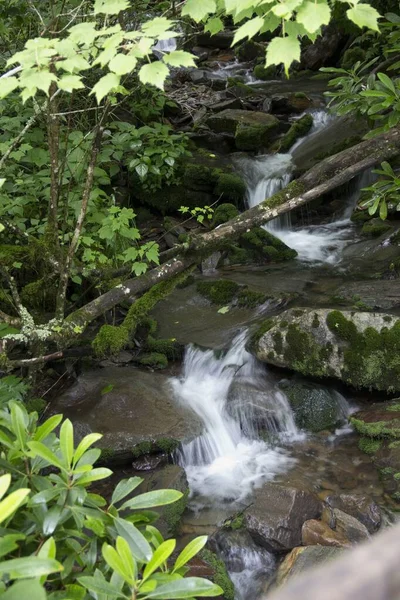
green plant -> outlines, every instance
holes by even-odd
[[[370,197],[360,202],[360,208],[368,209],[368,214],[372,216],[379,210],[379,215],[383,220],[387,218],[388,208],[388,204],[393,204],[396,211],[400,211],[400,177],[393,170],[389,163],[385,161],[381,165],[381,169],[376,169],[372,171],[381,177],[370,186],[361,190],[371,193]]]
[[[105,600],[138,598],[188,598],[219,595],[223,593],[220,587],[202,578],[186,577],[188,561],[204,547],[207,538],[203,536],[195,539],[184,548],[175,560],[170,560],[176,544],[174,539],[164,540],[154,525],[157,516],[152,507],[169,505],[181,499],[183,494],[175,490],[156,490],[135,496],[131,495],[144,480],[136,476],[120,481],[113,491],[110,502],[91,490],[92,484],[110,477],[110,469],[94,466],[102,451],[92,447],[102,436],[94,433],[85,437],[75,447],[73,424],[68,420],[62,420],[62,415],[54,415],[39,425],[37,412],[28,413],[21,403],[12,400],[2,404],[0,414],[1,440],[1,468],[5,474],[0,477],[0,520],[2,524],[0,575],[0,596],[5,599],[30,597],[35,600],[101,597]]]

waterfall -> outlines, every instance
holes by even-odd
[[[185,468],[192,494],[201,496],[212,502],[239,502],[244,500],[255,486],[259,486],[292,464],[292,460],[286,453],[271,444],[279,437],[284,440],[302,437],[295,425],[290,407],[284,395],[269,382],[262,367],[245,349],[246,332],[242,332],[234,339],[230,348],[224,355],[216,356],[212,350],[204,351],[189,345],[186,351],[182,378],[173,378],[172,387],[178,400],[190,406],[204,422],[205,434],[186,445],[179,452],[178,461]],[[269,443],[259,437],[260,431],[273,438]]]

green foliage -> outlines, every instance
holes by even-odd
[[[299,120],[292,124],[289,130],[280,141],[279,146],[279,152],[288,152],[295,142],[300,138],[304,136],[309,132],[312,127],[313,123],[313,118],[311,114],[307,114],[302,116]]]
[[[213,568],[214,572],[213,579],[214,583],[218,585],[223,591],[223,596],[225,600],[234,600],[235,594],[234,586],[230,578],[225,565],[222,560],[218,558],[216,554],[207,549],[205,549],[200,553],[200,557]]]
[[[374,215],[379,210],[379,215],[382,220],[386,219],[389,205],[392,205],[398,212],[400,209],[400,178],[393,170],[389,163],[385,161],[381,165],[381,169],[377,169],[373,170],[374,173],[381,176],[372,185],[361,190],[370,194],[368,198],[360,202],[360,208],[367,209],[370,216]]]
[[[366,58],[366,54],[364,50],[357,46],[353,46],[355,47],[348,48],[344,53],[341,60],[340,64],[341,68],[346,70],[350,69],[358,62],[363,63]]]
[[[153,353],[146,354],[140,357],[139,361],[142,366],[146,366],[150,367],[154,369],[165,369],[168,365],[168,359],[166,355],[158,352],[151,352]]]
[[[239,215],[239,212],[235,205],[228,203],[221,204],[215,209],[213,219],[213,226],[217,226],[226,222],[234,218]]]
[[[109,478],[112,473],[109,469],[94,466],[102,451],[92,447],[102,436],[98,434],[89,434],[75,447],[73,424],[68,420],[62,421],[62,415],[54,415],[39,425],[37,413],[28,413],[20,402],[10,401],[1,404],[0,412],[2,468],[7,473],[0,478],[0,520],[2,524],[2,548],[0,570],[2,594],[7,589],[6,597],[32,597],[39,600],[58,598],[83,598],[100,594],[104,600],[135,597],[186,598],[221,595],[222,591],[220,587],[202,578],[185,578],[186,564],[205,544],[206,538],[198,538],[185,547],[176,560],[170,559],[175,547],[175,539],[165,541],[153,524],[156,514],[147,509],[159,506],[166,506],[182,500],[182,493],[175,490],[157,490],[134,496],[132,494],[143,480],[137,476],[120,481],[113,491],[110,502],[90,490],[91,483]],[[54,433],[59,425],[59,434]]]

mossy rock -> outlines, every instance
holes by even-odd
[[[159,352],[151,352],[140,357],[139,362],[140,365],[148,367],[155,369],[165,369],[168,365],[168,359],[166,355]]]
[[[223,600],[234,600],[235,596],[235,591],[234,586],[230,578],[224,562],[214,553],[207,549],[203,549],[199,555],[200,558],[212,568],[212,573],[210,574],[210,578],[214,583],[222,588],[223,592]]]
[[[221,173],[218,177],[217,182],[213,191],[214,195],[226,202],[230,202],[238,206],[242,204],[246,194],[246,185],[243,179],[239,175],[232,173]]]
[[[352,214],[350,218],[353,223],[358,224],[364,224],[364,223],[373,219],[373,216],[369,214],[367,210],[359,210],[355,209]]]
[[[235,50],[235,55],[239,61],[243,62],[247,62],[252,61],[260,57],[265,57],[265,48],[263,45],[252,40],[247,40],[238,46]]]
[[[168,360],[176,361],[182,359],[184,352],[184,346],[175,340],[173,339],[157,339],[150,335],[149,334],[146,344],[146,348],[150,354],[156,353],[167,357]]]
[[[239,242],[240,248],[245,250],[247,254],[242,255],[244,263],[255,262],[253,263],[277,262],[294,259],[297,255],[296,251],[290,248],[280,240],[267,231],[262,228],[255,228],[239,237]]]
[[[228,304],[232,302],[240,286],[235,282],[228,280],[224,280],[219,280],[198,281],[197,285],[197,292],[215,304],[222,305]]]
[[[313,118],[311,114],[306,114],[294,123],[291,126],[288,132],[282,138],[279,143],[279,152],[288,152],[297,140],[305,136],[309,132],[312,127],[313,123]]]
[[[209,128],[217,133],[226,133],[234,135],[237,150],[249,151],[258,150],[262,148],[267,147],[276,136],[279,128],[279,122],[277,118],[271,115],[259,112],[229,109],[208,117],[206,123]]]
[[[214,168],[201,164],[196,164],[190,163],[185,166],[183,180],[184,186],[192,190],[212,192],[218,180],[218,174],[216,173]]]
[[[235,205],[230,203],[223,203],[216,208],[214,212],[213,219],[213,226],[217,226],[226,222],[234,218],[239,215],[239,212]]]
[[[252,290],[246,286],[246,287],[241,289],[237,295],[238,306],[244,308],[248,308],[252,309],[263,304],[267,301],[268,297],[265,293]]]
[[[340,67],[347,70],[354,68],[355,63],[359,61],[361,62],[365,61],[366,57],[366,51],[359,47],[353,47],[346,50],[343,55],[340,63]]]
[[[378,237],[386,233],[392,229],[392,225],[388,222],[377,218],[372,219],[372,220],[365,222],[362,228],[361,233],[364,235],[371,237]]]
[[[262,64],[259,64],[254,67],[253,74],[256,79],[264,81],[277,79],[278,75],[277,66],[273,65],[266,67]]]

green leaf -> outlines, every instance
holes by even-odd
[[[187,578],[176,580],[156,588],[154,591],[147,594],[147,598],[162,600],[176,600],[184,598],[210,597],[223,596],[224,592],[220,587],[205,579],[194,577]]]
[[[94,7],[94,14],[105,14],[116,15],[120,12],[128,9],[130,4],[128,0],[96,0]]]
[[[95,577],[87,576],[83,576],[78,579],[80,584],[81,584],[90,591],[95,593],[95,594],[108,596],[111,598],[124,598],[129,600],[129,597],[117,590],[116,586],[110,583],[105,580]]]
[[[87,450],[91,446],[102,438],[102,434],[94,433],[89,434],[82,439],[74,453],[74,466]]]
[[[142,579],[144,581],[150,577],[154,571],[156,571],[159,567],[165,563],[174,550],[176,545],[176,540],[172,539],[173,540],[168,540],[162,543],[155,551],[152,558],[146,566],[144,570]]]
[[[16,534],[11,534],[0,537],[0,558],[12,552],[18,548],[18,544],[16,542],[26,539],[25,535],[21,533]]]
[[[152,558],[152,550],[146,539],[132,523],[120,518],[116,518],[115,523],[118,534],[124,538],[128,543],[131,551],[133,555],[138,561],[147,563]]]
[[[187,52],[181,50],[177,50],[171,52],[163,57],[164,62],[168,64],[173,67],[190,67],[195,66],[194,56]]]
[[[8,472],[7,474],[1,476],[0,479],[0,499],[3,498],[9,487],[11,482],[11,476]]]
[[[114,490],[113,495],[112,493],[111,503],[114,504],[118,503],[140,485],[144,480],[139,477],[131,477],[131,478],[120,481]]]
[[[17,509],[24,501],[27,496],[30,492],[30,490],[25,488],[21,488],[13,492],[0,502],[0,523],[4,521],[17,510]]]
[[[264,23],[264,19],[260,17],[256,17],[247,21],[241,26],[239,28],[235,33],[232,45],[234,45],[238,42],[246,37],[251,38],[255,36],[260,30]]]
[[[110,477],[113,473],[110,469],[106,468],[99,467],[93,469],[88,473],[76,479],[79,481],[79,485],[87,485],[94,481],[98,481]]]
[[[73,427],[71,421],[67,418],[63,423],[60,430],[60,449],[68,467],[71,465],[72,460],[74,452],[74,446]]]
[[[60,470],[65,471],[65,467],[57,456],[48,448],[44,444],[40,442],[33,441],[27,443],[32,452],[33,456],[39,456],[45,460],[50,464],[59,468]]]
[[[15,77],[9,77],[7,78],[2,78],[1,80],[0,91],[0,99],[4,98],[17,88],[19,86],[19,82],[17,78]]]
[[[380,198],[381,197],[377,196],[374,202],[368,209],[368,213],[372,216],[377,210],[380,202]]]
[[[48,419],[41,425],[37,429],[34,435],[34,440],[39,442],[46,438],[60,423],[63,419],[63,415],[54,415]]]
[[[229,306],[225,306],[221,308],[218,311],[219,314],[227,314],[225,313],[229,312],[230,308]]]
[[[85,87],[79,76],[75,75],[69,75],[71,74],[62,76],[58,82],[58,87],[62,90],[70,93],[77,89],[82,89]]]
[[[379,215],[382,220],[384,220],[387,218],[388,210],[386,201],[383,199],[380,205],[380,211]]]
[[[199,536],[190,542],[182,551],[177,558],[172,573],[178,570],[182,567],[197,554],[204,547],[207,542],[207,536]]]
[[[313,33],[317,31],[321,26],[329,23],[331,15],[331,11],[330,8],[326,2],[319,2],[305,1],[300,7],[297,13],[296,20],[303,25],[308,32]]]
[[[2,600],[21,600],[25,599],[34,600],[46,600],[47,596],[45,591],[38,581],[29,580],[27,581],[19,581],[13,584],[5,593],[1,595]]]
[[[129,584],[133,585],[133,572],[126,568],[126,566],[116,550],[110,545],[104,542],[102,549],[102,553],[105,560],[108,565],[116,572]]]
[[[382,84],[388,89],[396,96],[397,92],[393,82],[386,74],[380,72],[377,75]]]
[[[142,509],[167,505],[177,501],[182,497],[182,493],[176,490],[170,489],[159,489],[161,490],[156,490],[139,495],[129,500],[121,506],[121,510],[126,508],[133,509]]]
[[[136,66],[137,62],[137,58],[133,56],[119,53],[109,62],[109,69],[118,75],[124,75],[133,71]]]
[[[210,32],[211,35],[216,35],[214,34],[218,33],[224,29],[224,25],[222,21],[219,17],[216,17],[209,19],[206,24],[204,30],[206,32]]]
[[[165,80],[169,73],[168,67],[164,63],[160,61],[156,61],[142,66],[139,72],[139,78],[141,83],[154,85],[156,87],[163,90]]]
[[[284,64],[286,76],[288,74],[289,68],[294,61],[300,61],[300,41],[294,37],[284,37],[286,38],[275,37],[269,44],[267,50],[266,66]]]
[[[26,426],[23,412],[16,402],[11,402],[11,419],[13,430],[17,438],[20,448],[24,449],[27,437]]]
[[[366,27],[372,30],[379,31],[379,28],[377,20],[381,17],[377,10],[368,4],[362,4],[358,3],[350,9],[347,10],[346,13],[349,19],[353,22],[360,27]]]
[[[8,574],[11,580],[16,579],[38,577],[49,574],[62,571],[63,567],[59,562],[53,559],[45,559],[33,556],[20,558],[5,561],[0,563],[0,575]]]
[[[187,0],[181,11],[182,16],[187,16],[191,17],[194,21],[199,22],[209,14],[216,12],[216,4],[215,0]]]
[[[142,162],[135,167],[135,170],[139,176],[139,177],[143,179],[147,174],[149,170],[148,166]]]
[[[120,81],[120,77],[114,73],[109,73],[102,77],[95,85],[90,93],[91,94],[95,94],[98,104],[99,104],[104,97],[112,91],[119,86]]]

